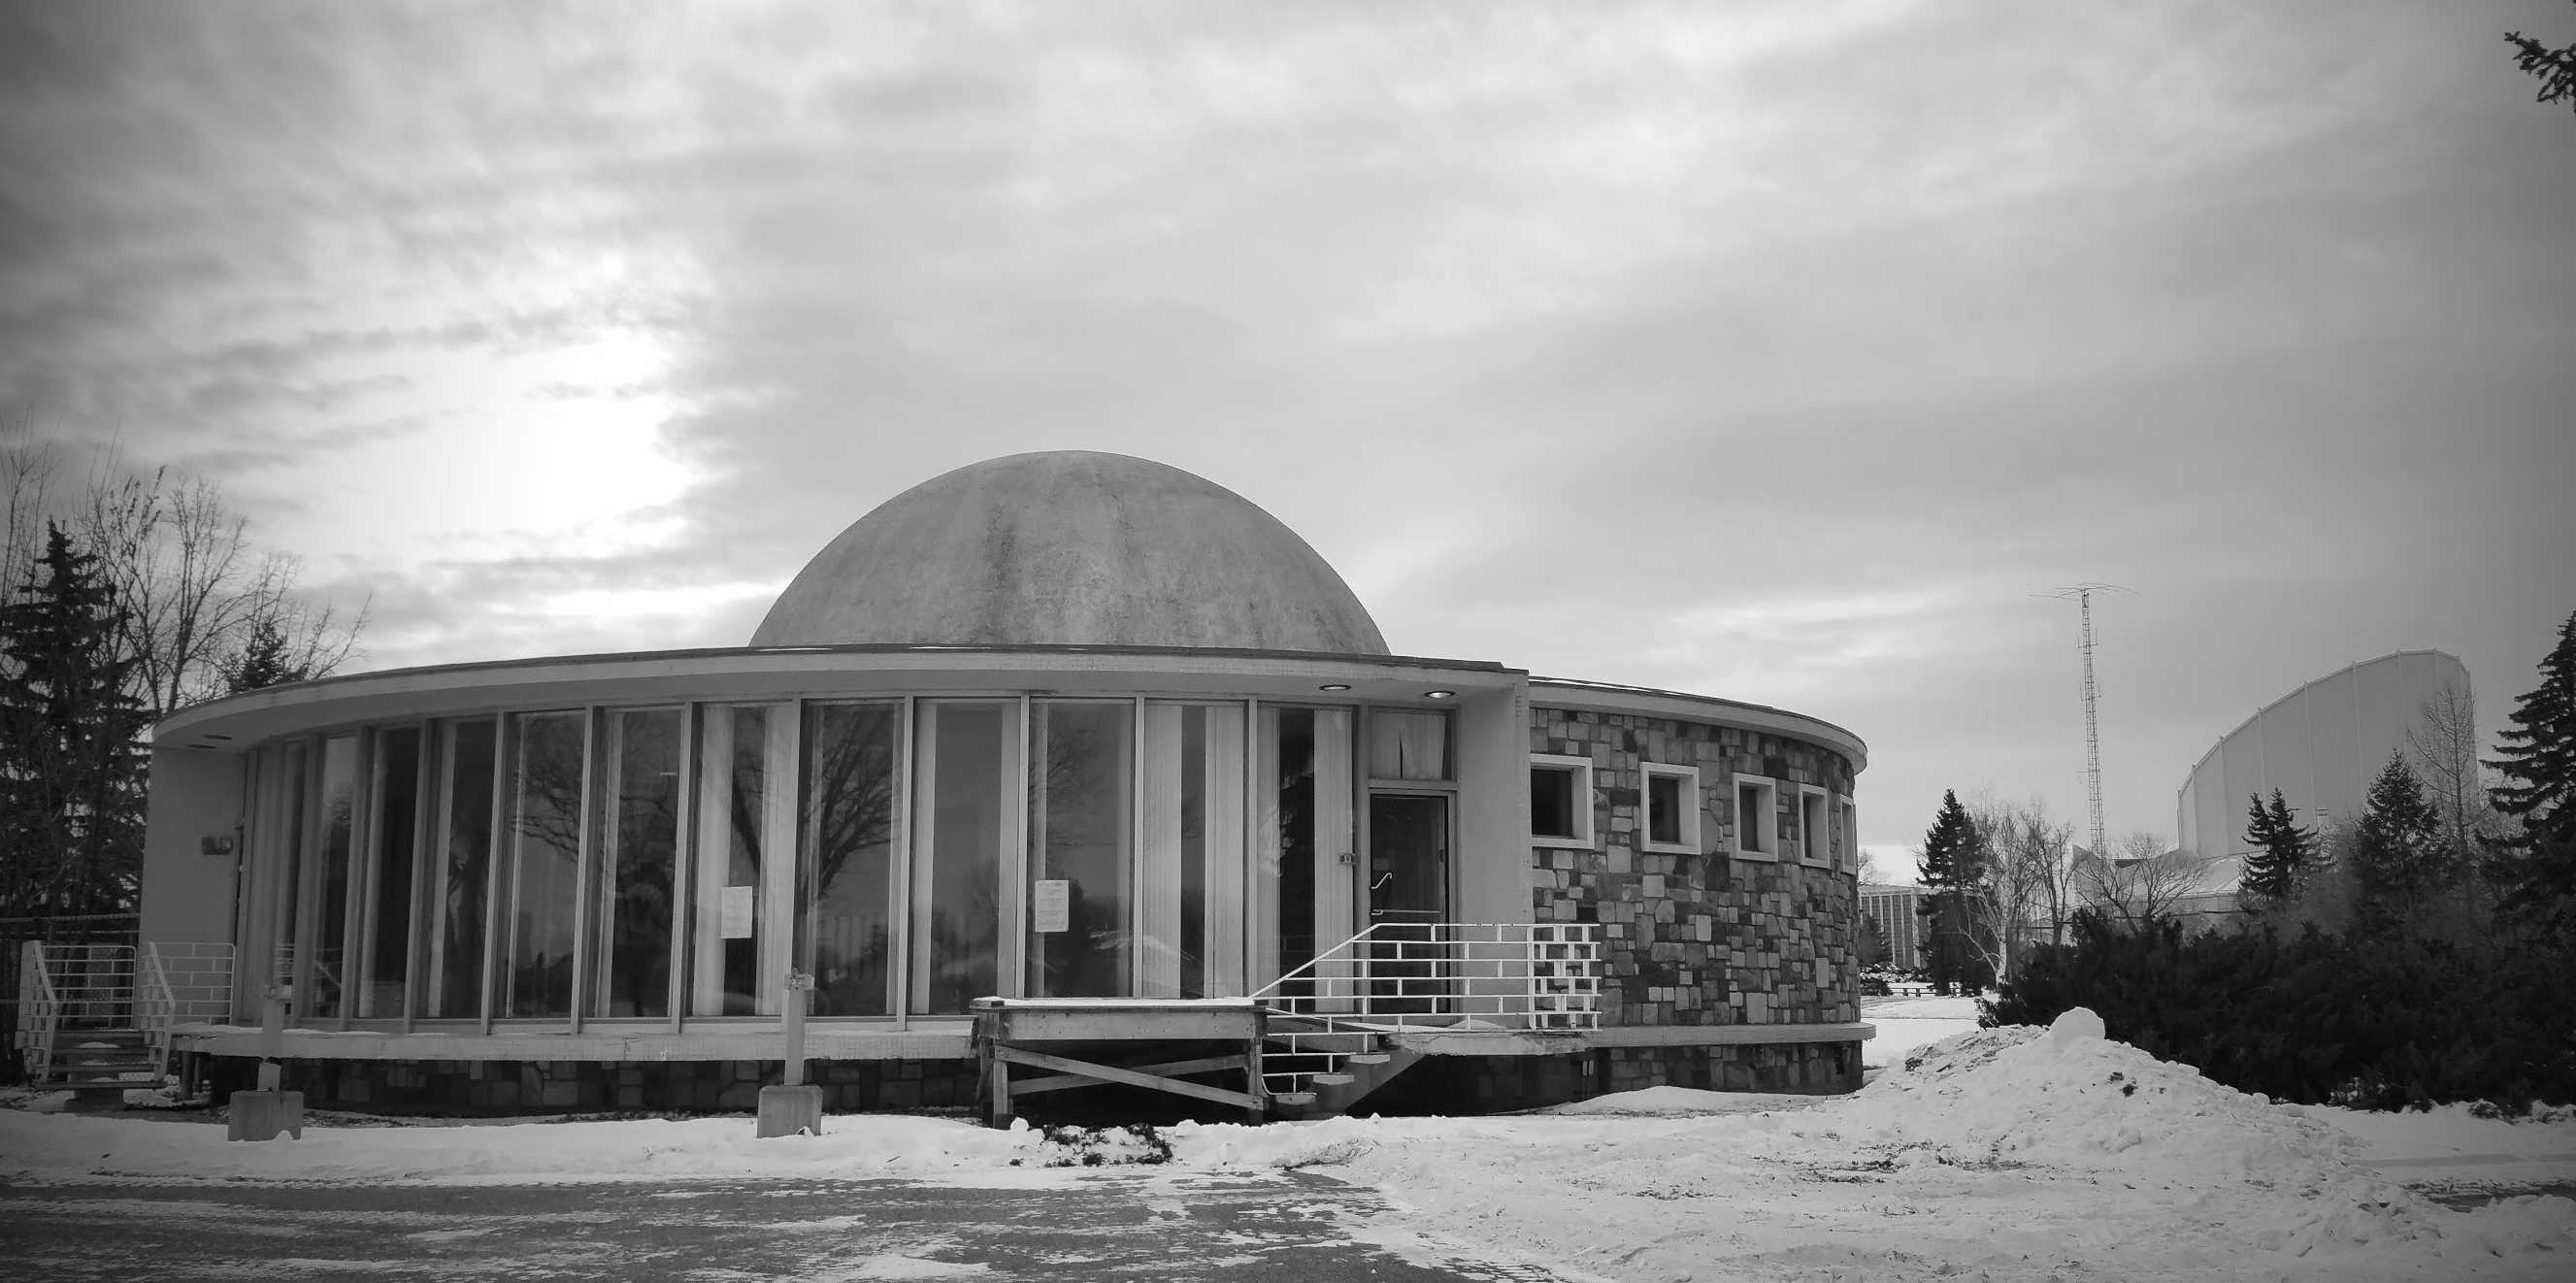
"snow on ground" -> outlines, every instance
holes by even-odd
[[[1144,1169],[1185,1199],[1190,1183],[1224,1171],[1302,1169],[1381,1188],[1400,1214],[1358,1231],[1390,1247],[1522,1257],[1567,1277],[1643,1280],[1849,1277],[1867,1279],[2561,1279],[2576,1276],[2576,1200],[2524,1194],[2474,1211],[2451,1210],[2406,1187],[2420,1173],[2507,1170],[2531,1183],[2576,1182],[2576,1118],[2510,1124],[2453,1110],[2395,1116],[2273,1105],[2101,1037],[2099,1022],[2074,1011],[2054,1026],[1959,1033],[1902,1057],[1859,1094],[1836,1098],[1747,1097],[1660,1087],[1533,1115],[1467,1119],[1340,1119],[1291,1126],[1187,1125],[1171,1130],[1178,1168]],[[821,1138],[754,1141],[749,1119],[308,1130],[303,1140],[233,1146],[218,1128],[166,1120],[0,1112],[0,1175],[42,1180],[181,1177],[460,1182],[882,1175],[980,1185],[1048,1184],[1090,1178],[1083,1170],[1042,1170],[1038,1137],[947,1120],[835,1115]]]
[[[1978,1015],[1975,997],[1927,997],[1874,1000],[1864,1004],[1860,1018],[1876,1027],[1876,1035],[1863,1044],[1863,1067],[1873,1070],[1900,1063],[1915,1049],[1978,1028]]]

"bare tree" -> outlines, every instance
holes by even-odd
[[[2073,882],[2080,897],[2112,920],[2137,929],[2174,916],[2182,900],[2203,892],[2215,859],[2189,850],[2166,850],[2163,838],[2151,832],[2137,830],[2125,836],[2111,854],[2089,853],[2078,860]]]
[[[2068,915],[2071,867],[2068,856],[2073,826],[2050,819],[2043,800],[2035,798],[2023,803],[2006,803],[1981,790],[1968,808],[1971,819],[1984,836],[1990,856],[1980,894],[1971,904],[1971,913],[1978,916],[1981,928],[1969,936],[1999,982],[2009,979],[2014,966],[2030,944],[2043,937],[2053,943],[2061,942]]]
[[[231,509],[214,483],[157,471],[141,475],[125,469],[117,449],[101,449],[92,460],[84,510],[73,514],[82,544],[100,558],[103,572],[130,617],[123,647],[133,659],[137,693],[156,719],[226,691],[227,677],[263,630],[283,640],[283,655],[298,677],[324,676],[348,658],[366,622],[367,607],[344,619],[333,605],[310,603],[297,589],[301,562],[289,554],[258,551],[249,537],[249,519]],[[41,507],[50,496],[52,455],[44,446],[13,447],[10,459],[12,552],[22,493]]]
[[[2447,683],[2420,704],[2417,719],[2405,732],[2405,744],[2439,814],[2444,842],[2451,851],[2455,872],[2470,868],[2484,814],[2490,811],[2480,772],[2473,702],[2469,693]]]

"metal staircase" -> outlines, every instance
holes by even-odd
[[[1262,1064],[1266,1091],[1276,1111],[1291,1118],[1341,1114],[1419,1061],[1426,1052],[1413,1044],[1424,1036],[1597,1029],[1600,995],[1598,925],[1589,923],[1491,924],[1393,922],[1376,924],[1252,994],[1268,1013]]]
[[[15,1039],[32,1087],[42,1090],[67,1090],[88,1094],[158,1087],[166,1080],[167,1027],[141,1018],[168,1005],[167,985],[154,956],[123,944],[43,944],[30,941],[23,946],[19,1002],[23,1020]]]

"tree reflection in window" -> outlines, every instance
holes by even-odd
[[[890,1012],[891,884],[890,841],[893,806],[895,736],[900,707],[892,704],[817,704],[807,710],[808,785],[799,829],[805,840],[800,859],[814,988],[812,1014],[828,1016],[881,1015]],[[748,820],[737,799],[737,825]]]

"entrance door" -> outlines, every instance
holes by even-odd
[[[1449,917],[1450,799],[1444,794],[1371,793],[1369,799],[1369,919],[1378,945],[1371,956],[1371,1006],[1377,1010],[1419,1014],[1436,1012],[1446,985],[1445,951],[1435,928]]]

